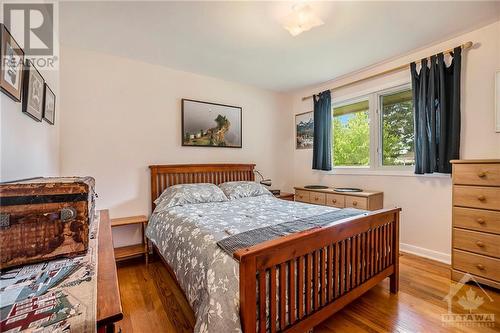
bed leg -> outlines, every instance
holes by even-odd
[[[399,290],[399,278],[398,274],[394,273],[393,274],[389,276],[390,280],[390,293],[395,294],[397,294]]]

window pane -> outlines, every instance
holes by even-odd
[[[370,152],[370,137],[369,114],[369,103],[367,99],[363,101],[350,104],[333,109],[333,162],[334,166],[369,166]]]
[[[414,165],[415,160],[414,153],[414,125],[412,95],[411,90],[408,90],[400,92],[381,96],[382,113],[382,164],[386,166],[395,166]]]

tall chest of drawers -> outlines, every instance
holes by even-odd
[[[452,240],[452,280],[459,281],[467,273],[471,274],[476,281],[500,289],[500,160],[453,160],[453,200],[452,217],[453,221]]]

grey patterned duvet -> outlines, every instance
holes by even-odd
[[[155,244],[164,259],[172,269],[195,314],[196,320],[195,333],[241,332],[239,317],[239,272],[238,263],[218,246],[217,242],[227,237],[247,231],[332,212],[339,209],[280,200],[268,195],[244,198],[223,202],[194,204],[154,210],[145,234]]]

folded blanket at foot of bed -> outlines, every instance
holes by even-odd
[[[229,236],[217,242],[218,246],[231,256],[238,250],[246,248],[271,240],[294,233],[300,232],[314,228],[328,226],[341,220],[359,215],[366,214],[366,211],[352,208],[347,208],[312,216],[278,224],[250,230]]]

